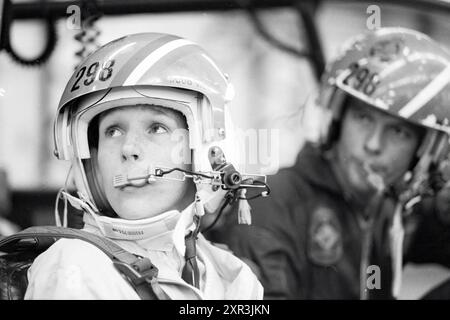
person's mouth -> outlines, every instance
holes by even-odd
[[[358,159],[354,159],[356,164],[359,172],[366,180],[371,186],[378,190],[384,189],[386,184],[386,170],[384,166],[375,163],[371,163],[368,161],[362,161]]]
[[[137,180],[133,180],[126,185],[121,187],[120,189],[123,190],[127,190],[140,189],[146,186],[147,185],[147,181],[143,180],[145,181]]]
[[[121,190],[130,190],[143,188],[149,185],[152,181],[149,180],[149,175],[148,170],[143,170],[138,168],[136,169],[124,171],[127,173],[114,176],[113,183],[118,185]]]

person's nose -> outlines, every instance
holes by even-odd
[[[378,125],[379,126],[375,126],[368,131],[365,138],[364,148],[366,152],[370,153],[375,155],[380,153],[382,149],[383,141],[383,127]]]
[[[127,134],[126,138],[122,146],[122,159],[125,161],[137,161],[142,160],[143,156],[143,148],[139,138],[138,135],[132,133],[128,133],[130,134]]]

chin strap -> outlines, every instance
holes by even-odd
[[[62,197],[64,197],[65,201],[68,201],[74,208],[90,214],[95,221],[101,232],[106,238],[107,234],[103,227],[101,222],[99,220],[97,212],[99,212],[98,211],[94,204],[91,203],[83,194],[79,193],[78,194],[80,198],[73,196],[67,192],[63,190],[62,189],[60,193]]]
[[[63,193],[68,193],[67,188],[68,183],[70,175],[72,171],[72,165],[71,165],[67,173],[66,179],[65,180],[64,187],[59,190],[56,197],[54,213],[55,221],[56,226],[61,227],[67,227],[68,225],[68,219],[67,221],[68,212],[67,199],[64,195]],[[61,222],[61,220],[59,212],[59,200],[62,199],[64,200],[63,218],[63,222]]]

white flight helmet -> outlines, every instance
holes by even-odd
[[[226,76],[206,52],[195,43],[173,35],[153,33],[142,33],[123,37],[105,45],[89,56],[77,68],[67,84],[59,104],[54,125],[55,154],[59,159],[71,161],[75,182],[79,197],[100,215],[115,216],[96,177],[96,163],[93,159],[95,150],[89,144],[88,130],[92,119],[102,112],[120,106],[142,104],[156,105],[175,109],[183,114],[186,118],[189,131],[189,143],[192,159],[192,171],[209,172],[217,169],[219,156],[222,162],[224,156],[227,164],[235,163],[236,159],[231,120],[227,108],[234,95],[234,91]],[[224,190],[208,184],[196,184],[198,190],[210,195],[210,201],[204,205],[208,211],[214,211],[219,205],[225,194]]]

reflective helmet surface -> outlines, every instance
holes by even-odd
[[[151,104],[174,108],[186,117],[189,131],[189,144],[192,151],[193,170],[202,171],[210,171],[209,151],[213,147],[221,147],[228,161],[233,161],[234,151],[230,139],[232,126],[228,116],[227,106],[234,96],[233,87],[214,61],[201,47],[190,41],[173,35],[153,33],[141,33],[123,37],[108,43],[87,57],[77,68],[68,82],[60,100],[54,125],[55,153],[58,158],[71,161],[77,190],[85,199],[98,206],[103,200],[97,183],[92,181],[91,154],[88,139],[88,130],[90,122],[95,116],[106,110],[122,105]]]
[[[331,106],[333,97],[330,88],[336,87],[353,96],[364,101],[370,105],[419,125],[449,132],[450,108],[450,55],[446,49],[424,34],[412,30],[401,28],[383,28],[360,35],[348,41],[336,59],[328,65],[323,76],[319,96],[319,104],[325,107]]]

